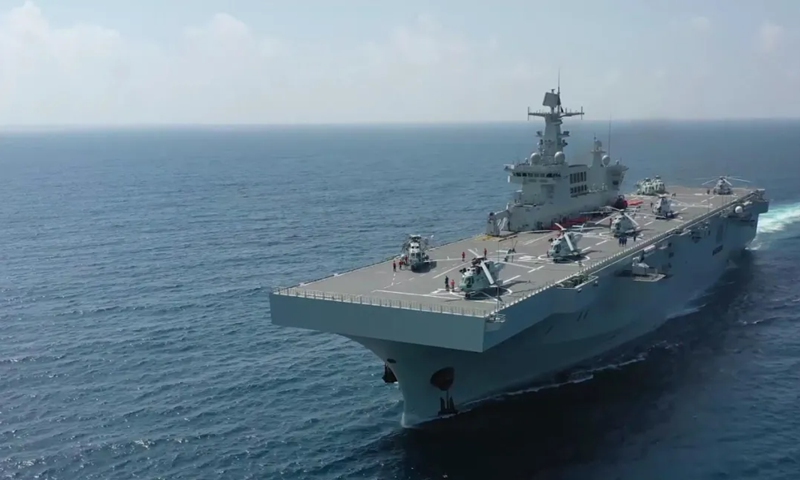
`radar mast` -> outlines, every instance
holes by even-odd
[[[549,108],[549,111],[545,110],[532,111],[528,107],[528,117],[542,117],[545,121],[545,128],[544,132],[538,130],[536,134],[539,139],[537,150],[541,157],[543,164],[560,164],[565,163],[563,150],[568,144],[565,139],[569,136],[569,131],[561,131],[562,118],[585,115],[582,107],[580,111],[570,111],[563,108],[560,95],[560,72],[557,88],[545,93],[542,105]]]

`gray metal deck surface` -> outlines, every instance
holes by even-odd
[[[390,260],[293,287],[280,289],[274,293],[367,304],[484,316],[497,308],[497,301],[489,298],[466,300],[461,292],[445,291],[445,278],[454,279],[457,288],[460,278],[459,270],[469,265],[473,257],[482,255],[485,248],[490,260],[502,260],[507,250],[514,246],[517,252],[497,276],[504,290],[502,296],[506,304],[560,281],[584,268],[592,266],[615,255],[624,249],[631,251],[648,240],[691,221],[709,212],[732,202],[752,191],[748,189],[734,189],[734,195],[718,196],[706,193],[705,189],[670,186],[667,191],[675,194],[673,209],[679,216],[669,220],[656,219],[651,213],[650,203],[657,197],[627,195],[628,201],[642,200],[640,211],[634,218],[643,230],[641,237],[635,242],[629,238],[626,246],[620,246],[617,239],[612,236],[608,227],[585,228],[578,247],[584,250],[585,257],[581,262],[555,263],[545,255],[549,247],[548,238],[554,238],[559,232],[532,232],[515,234],[502,240],[481,235],[430,249],[429,253],[437,264],[429,270],[415,273],[405,269],[394,271]],[[462,261],[462,252],[466,252],[466,261]]]

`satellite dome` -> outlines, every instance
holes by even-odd
[[[535,163],[539,163],[541,159],[541,157],[540,153],[536,152],[535,152],[531,154],[529,159],[530,163],[534,164]]]
[[[736,214],[742,214],[743,212],[743,208],[741,205],[737,205],[734,210]]]
[[[564,162],[565,158],[565,154],[561,151],[558,152],[557,151],[554,157],[555,162],[560,163]]]
[[[608,166],[610,163],[611,159],[609,155],[603,155],[602,159],[602,163],[604,166]]]

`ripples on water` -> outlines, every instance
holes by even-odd
[[[800,291],[796,285],[800,207],[790,179],[768,177],[754,166],[734,165],[735,173],[766,185],[775,202],[748,257],[711,292],[626,356],[575,373],[573,383],[505,397],[425,431],[400,429],[401,399],[396,387],[382,384],[380,362],[358,346],[336,336],[271,326],[267,293],[272,286],[312,279],[392,254],[409,230],[434,233],[444,242],[479,230],[489,209],[504,205],[510,193],[500,166],[527,152],[529,130],[466,127],[459,129],[308,130],[195,132],[191,131],[18,135],[0,141],[0,219],[0,394],[0,473],[10,478],[375,478],[398,479],[454,478],[794,478],[799,470],[797,323]],[[719,164],[698,166],[694,158],[682,158],[659,138],[628,127],[614,147],[630,160],[629,184],[644,175],[691,177],[718,174]],[[669,135],[747,153],[748,146],[730,144],[739,133],[712,129],[701,136],[674,126]],[[790,165],[800,148],[795,139],[793,149],[775,150],[774,165]],[[573,128],[573,145],[587,145],[590,131]],[[784,136],[767,143],[787,146],[786,133],[777,127],[763,135]],[[652,168],[661,157],[677,158],[668,171]]]

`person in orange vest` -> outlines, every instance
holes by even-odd
[[[451,291],[455,291],[455,283],[454,279],[451,279],[450,281]]]

